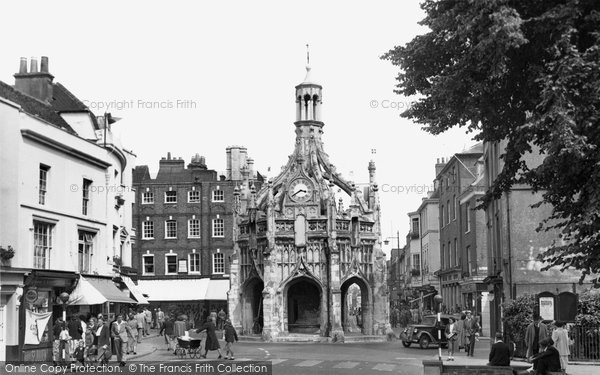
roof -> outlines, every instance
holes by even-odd
[[[4,98],[21,106],[22,110],[29,114],[39,118],[59,128],[61,128],[71,133],[76,134],[76,133],[64,119],[60,115],[53,106],[49,104],[27,95],[20,92],[11,86],[1,81],[0,82],[0,97]]]
[[[58,112],[85,112],[89,111],[88,107],[75,96],[60,83],[53,83],[53,100],[51,104],[54,109]]]
[[[479,142],[469,148],[462,151],[456,154],[482,154],[483,152],[483,143],[481,142]]]

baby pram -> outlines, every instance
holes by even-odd
[[[187,355],[191,358],[201,358],[201,338],[196,338],[186,337],[182,336],[177,338],[177,344],[175,349],[175,353],[182,359]]]

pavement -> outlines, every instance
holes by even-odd
[[[422,375],[422,360],[438,359],[438,349],[434,347],[425,350],[414,346],[405,349],[399,341],[379,343],[336,344],[324,343],[270,343],[250,341],[235,343],[234,348],[236,361],[271,361],[273,368],[273,374],[297,375],[324,374],[375,374],[390,373],[412,375]],[[161,363],[180,360],[172,351],[167,351],[163,336],[158,336],[154,331],[150,336],[143,338],[142,343],[138,344],[137,355],[127,356],[126,362],[142,362]],[[489,340],[481,339],[476,346],[474,357],[466,357],[464,352],[455,354],[455,361],[449,363],[459,365],[477,364],[486,365],[489,349]],[[589,375],[600,373],[600,367],[589,363],[569,365],[568,374],[575,375]],[[185,359],[192,362],[216,361],[218,353],[209,351],[207,359]],[[447,353],[442,349],[443,360],[447,363]],[[515,359],[514,364],[527,364]]]

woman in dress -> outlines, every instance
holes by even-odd
[[[133,313],[129,313],[129,318],[127,322],[127,333],[128,337],[127,348],[127,354],[136,354],[137,346],[138,324],[138,322]]]
[[[203,356],[202,354],[202,358],[206,358],[208,351],[217,350],[219,355],[217,359],[222,359],[222,354],[220,349],[220,345],[216,333],[216,317],[210,317],[208,321],[203,326],[196,330],[197,334],[205,330],[206,330],[207,336],[205,342],[205,351]]]
[[[448,341],[448,361],[454,361],[454,355],[458,332],[457,333],[455,319],[453,318],[449,318],[449,323],[445,329],[445,334]]]
[[[566,373],[566,369],[568,364],[568,357],[570,353],[569,348],[569,339],[567,330],[564,327],[564,323],[559,321],[555,322],[556,329],[553,330],[552,335],[552,339],[554,342],[554,347],[558,350],[560,357],[560,361],[562,370]]]

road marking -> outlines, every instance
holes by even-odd
[[[353,362],[347,361],[345,362],[341,362],[332,367],[337,368],[341,368],[350,369],[355,367],[361,362]]]
[[[394,371],[395,367],[395,365],[391,364],[378,364],[372,368],[373,370],[384,371]]]
[[[300,367],[311,367],[323,362],[324,361],[314,360],[306,360],[296,364],[295,366]]]
[[[394,359],[398,360],[415,360],[418,358],[412,358],[411,358],[398,357]]]
[[[281,363],[287,361],[287,359],[272,359],[271,361],[272,365],[276,365]]]

